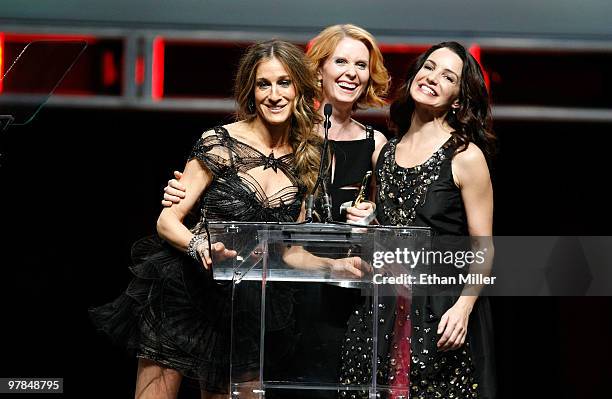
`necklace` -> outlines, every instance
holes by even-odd
[[[454,143],[450,138],[445,144],[433,153],[430,158],[420,165],[408,168],[404,168],[396,163],[396,151],[397,139],[393,139],[388,142],[385,152],[381,154],[383,160],[382,167],[377,172],[380,182],[378,197],[382,205],[382,211],[391,225],[402,225],[409,226],[414,225],[416,219],[417,207],[422,207],[425,203],[427,193],[430,185],[439,178],[442,163],[447,157],[445,151]]]

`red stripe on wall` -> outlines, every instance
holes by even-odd
[[[165,44],[163,38],[158,37],[153,40],[152,79],[152,100],[160,100],[163,98],[164,80],[164,50]]]

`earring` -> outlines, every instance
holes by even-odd
[[[247,108],[250,113],[254,113],[255,111],[255,107],[253,99],[249,99],[247,104]]]
[[[451,111],[453,115],[456,115],[457,111],[457,108],[452,108],[452,111]]]

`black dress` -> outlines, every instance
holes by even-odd
[[[354,308],[363,302],[360,291],[356,289],[341,287],[327,283],[311,283],[298,285],[296,296],[296,319],[300,336],[297,346],[295,367],[287,371],[286,380],[298,382],[315,382],[325,384],[337,384],[340,362],[340,353],[347,322]],[[347,189],[343,187],[360,185],[366,172],[372,170],[372,156],[375,146],[373,126],[366,125],[363,139],[343,141],[330,140],[331,151],[335,160],[333,179],[328,175],[328,188],[332,204],[332,216],[334,221],[346,221],[345,216],[340,214],[340,205],[345,202],[355,200],[358,193],[358,189]],[[336,397],[335,391],[312,390],[300,391],[299,396],[305,398],[327,399]],[[331,256],[322,247],[308,247],[314,253],[321,251],[320,256]],[[317,207],[317,212],[323,216],[321,203]]]
[[[330,140],[331,149],[335,160],[335,170],[333,179],[329,183],[329,191],[332,201],[332,216],[335,221],[345,221],[345,217],[340,214],[340,207],[342,203],[355,200],[358,194],[358,190],[343,188],[349,186],[354,186],[360,184],[366,172],[372,170],[372,163],[371,159],[375,148],[374,132],[372,126],[365,125],[365,138],[360,140],[340,141]]]
[[[147,238],[136,243],[132,249],[134,278],[125,292],[113,302],[91,310],[90,314],[97,328],[105,332],[116,342],[136,352],[136,356],[152,360],[199,381],[203,391],[226,393],[229,381],[231,286],[216,283],[201,264],[157,238]],[[213,180],[200,199],[198,223],[191,229],[194,233],[202,233],[205,216],[210,221],[259,221],[292,222],[296,220],[300,212],[305,189],[295,171],[293,153],[277,158],[265,155],[254,148],[231,137],[225,128],[217,127],[202,136],[195,145],[189,158],[198,160],[212,172]],[[272,298],[271,311],[267,312],[266,327],[272,337],[279,342],[276,361],[282,364],[282,358],[289,355],[293,333],[293,291],[285,287],[270,285],[268,295]],[[243,334],[240,338],[239,358],[234,357],[234,373],[242,373],[247,380],[259,366],[259,342]],[[269,197],[248,172],[257,167],[270,168],[285,175],[292,184]],[[240,301],[257,308],[259,301]],[[257,309],[237,309],[253,315]],[[254,330],[245,324],[239,331]]]
[[[409,375],[411,398],[495,398],[495,386],[491,314],[488,298],[483,296],[477,300],[470,317],[466,345],[454,351],[438,352],[436,344],[440,337],[436,332],[441,316],[456,302],[459,292],[455,295],[413,295],[410,312],[411,328]],[[467,220],[460,190],[455,185],[452,174],[451,161],[457,147],[452,137],[423,164],[408,169],[398,165],[395,158],[397,138],[391,140],[382,148],[376,167],[378,221],[384,225],[398,225],[430,227],[436,236],[468,237]],[[380,329],[385,339],[379,339],[379,371],[376,382],[383,385],[392,385],[393,380],[400,372],[406,372],[401,366],[399,360],[388,355],[393,352],[389,345],[393,340],[394,317],[400,311],[396,308],[394,312],[387,313],[389,319]],[[349,321],[348,342],[353,342],[358,319],[368,314],[365,308]],[[345,366],[341,372],[341,382],[348,383],[360,382],[369,384],[368,380],[356,381],[352,372]],[[364,353],[357,353],[347,345],[343,351],[343,364]]]

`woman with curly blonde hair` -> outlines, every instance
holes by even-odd
[[[340,207],[342,203],[352,203],[355,199],[361,182],[367,171],[373,170],[380,150],[387,140],[382,133],[373,130],[371,126],[361,124],[352,117],[355,110],[383,106],[390,82],[390,77],[383,63],[383,56],[373,36],[363,28],[349,24],[328,26],[309,43],[307,54],[313,72],[317,76],[319,91],[318,99],[323,104],[331,104],[333,108],[329,136],[333,156],[331,172],[329,178],[329,189],[332,199],[332,213],[335,220],[341,220]],[[359,221],[373,212],[372,203],[364,202],[356,207],[348,207],[346,217],[347,221]],[[321,135],[324,129],[320,126]]]

